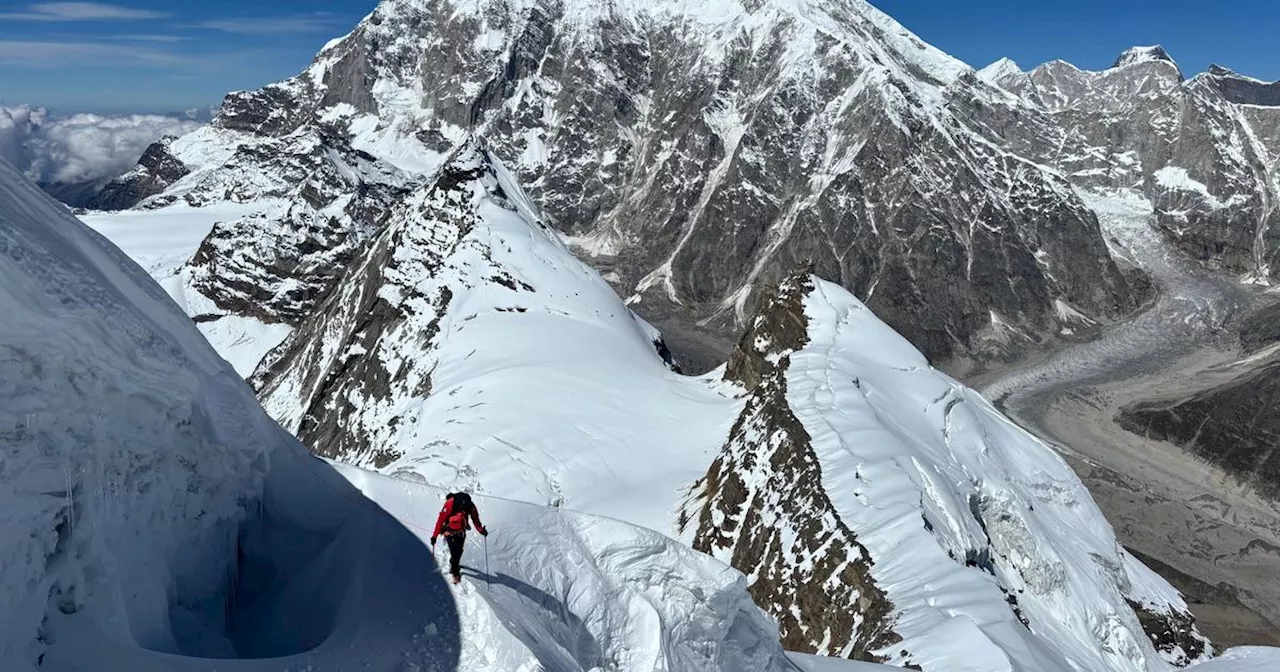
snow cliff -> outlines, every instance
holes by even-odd
[[[174,624],[222,591],[245,505],[259,496],[271,446],[289,439],[258,407],[253,394],[149,276],[109,242],[87,228],[8,165],[0,161],[0,337],[0,503],[4,537],[0,559],[0,659],[5,669],[31,669],[45,651],[44,625],[51,616],[82,613],[141,646],[166,650],[176,648]]]

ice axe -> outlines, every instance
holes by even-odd
[[[487,533],[486,535],[482,535],[484,540],[483,547],[484,545],[485,572],[486,590],[489,591],[491,587],[490,584],[490,572],[488,555],[487,544]]]

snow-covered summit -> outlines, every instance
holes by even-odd
[[[1135,46],[1123,51],[1112,66],[1114,68],[1121,68],[1142,63],[1153,62],[1164,62],[1172,65],[1177,69],[1177,63],[1160,44],[1150,46]]]
[[[1059,174],[1002,148],[1001,128],[1035,124],[1018,98],[979,80],[968,66],[931,46],[863,0],[603,2],[387,0],[347,35],[328,44],[304,73],[260,90],[231,93],[208,130],[174,142],[171,153],[190,173],[142,205],[289,196],[313,172],[324,171],[324,150],[363,152],[414,180],[428,180],[444,158],[473,133],[481,134],[525,186],[547,225],[563,232],[645,319],[667,329],[673,347],[698,369],[725,356],[761,289],[784,276],[795,260],[818,251],[821,272],[856,292],[930,354],[968,362],[992,354],[969,303],[1002,304],[1001,314],[1029,334],[1058,333],[1053,303],[1061,293],[1095,319],[1106,320],[1134,304],[1128,286],[1103,254],[1101,234]],[[204,267],[245,267],[233,251],[250,248],[279,231],[271,214],[236,228]],[[369,207],[334,231],[321,218],[313,259],[380,224],[380,207]],[[889,233],[908,225],[944,256],[965,260],[941,275]],[[333,288],[311,277],[295,293],[303,309]],[[316,209],[359,191],[340,187],[311,194]],[[272,271],[252,280],[289,288],[292,277]],[[1033,276],[1024,286],[981,280],[1016,274]],[[992,235],[970,236],[968,223],[982,219]],[[986,109],[1003,118],[998,124],[977,119]],[[949,194],[971,190],[984,198],[954,199]],[[928,286],[934,277],[958,292]],[[247,282],[238,271],[227,286]]]
[[[1000,81],[1008,77],[1025,74],[1018,64],[1008,57],[1003,57],[976,72],[979,77],[993,84],[999,84]]]

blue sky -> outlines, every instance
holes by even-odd
[[[121,0],[117,2],[19,2],[0,0],[0,105],[27,103],[62,111],[167,111],[218,104],[226,91],[253,88],[297,74],[329,39],[347,32],[376,5],[376,0],[202,0]]]
[[[0,2],[0,104],[30,103],[64,111],[166,111],[219,103],[225,91],[257,87],[298,73],[326,41],[346,32],[376,4],[376,0],[207,0],[200,2],[165,0],[120,0],[114,3],[80,2]],[[1105,69],[1126,46],[1162,43],[1188,74],[1200,72],[1213,61],[1262,79],[1280,79],[1280,48],[1274,34],[1280,23],[1280,3],[1273,0],[1075,0],[1068,2],[1038,2],[1034,0],[872,0],[924,39],[977,67],[1007,55],[1026,68],[1059,57],[1088,69]]]
[[[1162,44],[1189,78],[1216,63],[1267,81],[1280,80],[1280,1],[1268,0],[870,0],[925,40],[978,68],[1006,55],[1026,69],[1053,59],[1064,59],[1086,70],[1106,69],[1128,46]]]

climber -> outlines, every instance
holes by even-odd
[[[465,493],[451,493],[447,495],[430,541],[433,550],[438,536],[444,534],[450,553],[450,571],[454,585],[459,583],[461,578],[460,562],[470,521],[474,521],[474,525],[480,534],[487,537],[488,533],[479,518],[478,511],[469,494]]]

